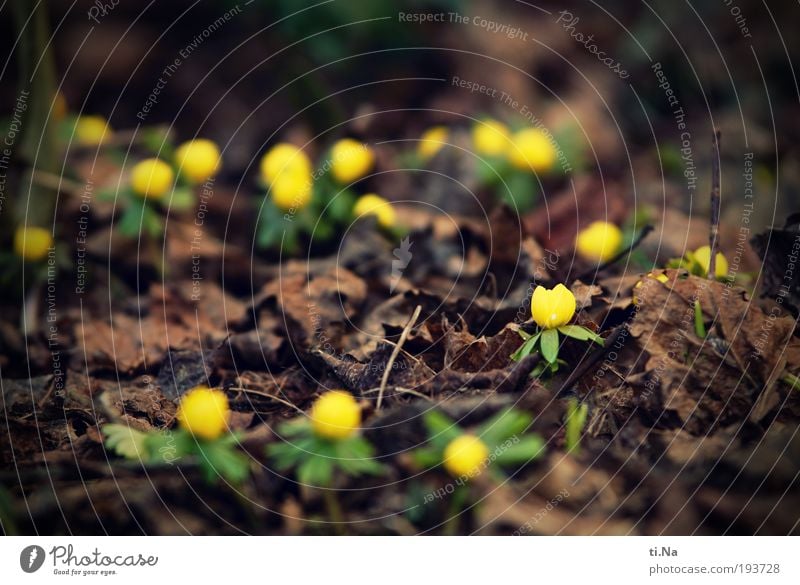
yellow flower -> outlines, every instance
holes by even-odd
[[[539,327],[546,329],[554,329],[567,324],[575,314],[576,308],[576,302],[574,294],[562,284],[558,284],[552,289],[547,289],[541,286],[537,286],[532,295],[531,303],[532,317]]]
[[[361,411],[360,407],[352,395],[343,391],[330,391],[319,397],[313,404],[310,415],[313,430],[316,435],[323,438],[336,440],[348,438],[358,431],[361,420]]]
[[[260,167],[262,178],[267,185],[272,183],[285,175],[294,176],[311,176],[311,163],[307,155],[301,150],[292,144],[286,143],[279,143],[267,152],[261,160]]]
[[[284,212],[295,211],[302,209],[308,205],[312,197],[312,183],[310,175],[298,174],[281,174],[276,180],[271,183],[270,192],[274,205]]]
[[[489,156],[498,156],[508,151],[509,145],[509,132],[507,127],[499,121],[493,120],[486,120],[475,125],[472,130],[472,139],[474,148],[479,154]]]
[[[37,262],[43,260],[48,254],[49,249],[53,246],[53,239],[49,230],[39,227],[27,227],[21,226],[16,229],[14,236],[14,250],[17,255],[30,262]]]
[[[227,398],[222,391],[208,388],[207,386],[198,386],[187,393],[182,397],[177,414],[177,418],[181,427],[199,439],[214,440],[227,431],[230,414],[230,410]]]
[[[75,123],[74,132],[76,142],[81,145],[86,146],[95,146],[103,144],[105,141],[111,138],[112,131],[104,117],[96,115],[85,115],[78,117]]]
[[[703,276],[707,275],[709,269],[711,253],[710,246],[706,245],[694,251],[693,256],[694,260],[699,264],[703,272]],[[716,258],[715,271],[715,275],[718,279],[726,277],[728,273],[728,262],[724,255],[720,252],[718,252]]]
[[[166,163],[156,158],[150,158],[140,162],[133,167],[131,175],[131,185],[135,193],[140,197],[145,198],[149,197],[159,199],[172,188],[174,180],[174,173],[171,167]]]
[[[653,279],[665,284],[669,279],[667,275],[663,273],[656,274],[655,272],[650,272],[644,277],[646,278],[637,282],[633,289],[632,294],[632,298],[633,304],[638,305],[640,300],[636,293],[642,289],[645,284],[645,279]]]
[[[590,261],[603,262],[610,260],[618,252],[622,242],[623,236],[621,230],[615,225],[611,223],[600,221],[596,221],[578,233],[576,241],[576,249],[581,256]]]
[[[339,183],[350,183],[363,177],[370,171],[374,164],[375,156],[372,150],[366,145],[353,139],[347,138],[336,142],[331,149],[331,170],[334,177]]]
[[[556,149],[547,135],[542,130],[534,128],[527,128],[517,132],[512,137],[508,152],[509,161],[520,170],[531,170],[535,172],[547,172],[553,167],[557,157]]]
[[[395,212],[391,204],[385,199],[376,194],[372,193],[361,196],[354,205],[353,211],[354,217],[359,218],[368,215],[374,215],[377,219],[378,224],[384,228],[391,228],[395,223],[396,217]]]
[[[449,132],[447,128],[443,126],[436,126],[427,130],[421,135],[418,147],[418,153],[420,157],[427,160],[436,155],[439,151],[448,141]]]
[[[457,478],[464,476],[470,478],[479,474],[486,463],[489,455],[489,449],[477,436],[465,434],[451,441],[444,450],[444,467],[451,475]]]
[[[220,166],[220,152],[218,146],[213,141],[206,139],[195,139],[183,143],[177,149],[175,155],[175,161],[181,174],[193,183],[201,183],[214,176]]]

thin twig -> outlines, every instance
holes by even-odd
[[[576,277],[577,280],[583,280],[589,277],[593,277],[602,270],[615,263],[635,249],[654,228],[652,225],[648,224],[643,227],[641,231],[628,247],[622,250],[609,260],[597,267],[586,271]]]
[[[418,391],[402,387],[394,387],[394,390],[399,393],[403,393],[413,395],[424,399],[429,401],[433,400],[430,397]],[[372,388],[361,393],[364,394],[369,394],[380,391],[380,388]]]
[[[382,403],[385,390],[392,367],[402,347],[410,333],[420,314],[422,309],[421,305],[417,305],[411,317],[405,327],[396,346],[395,346],[384,371],[382,378],[376,405],[376,410],[380,410]]]
[[[304,411],[292,403],[288,401],[267,393],[253,389],[251,389],[244,387],[229,387],[227,390],[239,391],[242,392],[267,398],[274,400],[291,408],[304,415]]]
[[[572,386],[596,364],[605,356],[609,349],[617,340],[626,328],[626,324],[623,323],[616,328],[612,332],[604,341],[603,347],[599,348],[592,353],[575,368],[561,386],[557,394],[560,395],[564,393]]]
[[[716,130],[712,139],[712,178],[709,239],[710,251],[710,255],[707,278],[712,279],[716,279],[716,256],[718,248],[718,237],[720,217],[721,201],[721,177],[720,144],[721,132]]]

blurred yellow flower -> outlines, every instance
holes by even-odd
[[[355,218],[359,218],[368,215],[374,215],[377,219],[378,224],[384,228],[390,228],[395,225],[396,217],[395,212],[391,204],[385,199],[376,194],[373,193],[364,195],[359,198],[354,206],[353,211]]]
[[[83,115],[78,117],[75,123],[74,132],[75,140],[79,145],[88,146],[94,146],[101,145],[112,137],[112,131],[104,117],[97,115]]]
[[[449,130],[443,126],[434,126],[423,133],[420,138],[417,149],[420,157],[427,160],[436,155],[443,146],[447,143],[449,135]]]
[[[567,324],[575,314],[576,308],[576,300],[574,294],[562,284],[558,284],[552,289],[547,289],[541,286],[537,286],[532,295],[531,303],[532,317],[539,327],[546,329],[554,329]]]
[[[693,252],[693,258],[700,266],[702,270],[702,276],[706,276],[709,270],[711,254],[711,250],[709,245],[706,245],[699,248]],[[727,276],[729,267],[727,260],[721,252],[717,252],[715,268],[715,276],[719,279]]]
[[[472,131],[472,139],[474,148],[479,154],[487,156],[499,156],[507,152],[509,148],[509,129],[502,123],[495,120],[485,120],[474,125]]]
[[[600,221],[595,221],[587,227],[580,231],[576,239],[576,248],[579,254],[584,258],[591,261],[600,262],[604,262],[610,260],[619,251],[623,239],[623,235],[620,229],[615,225],[611,223]]]
[[[295,211],[305,208],[311,201],[313,189],[312,181],[310,175],[283,173],[274,181],[270,184],[270,192],[274,205],[284,212]]]
[[[458,478],[464,476],[470,478],[479,474],[488,463],[489,449],[476,435],[463,434],[450,442],[444,450],[444,467],[452,476]]]
[[[187,392],[182,398],[177,413],[177,418],[181,427],[197,438],[207,440],[214,440],[227,431],[230,414],[230,410],[227,398],[222,391],[208,388],[207,386],[199,386]]]
[[[286,143],[279,143],[269,150],[264,156],[261,161],[260,166],[261,175],[264,183],[268,185],[277,180],[284,175],[298,176],[298,175],[311,177],[311,163],[307,155],[301,150],[292,144]]]
[[[372,169],[375,159],[374,153],[367,145],[350,138],[345,138],[336,142],[331,149],[331,171],[335,179],[342,184],[350,183],[363,177]]]
[[[216,143],[207,139],[195,139],[182,143],[177,149],[175,155],[175,161],[180,174],[187,178],[192,183],[202,183],[215,175],[219,168],[221,160],[220,151]]]
[[[53,246],[53,239],[50,231],[44,228],[29,226],[30,227],[20,226],[15,231],[13,244],[15,253],[25,260],[32,262],[37,262],[43,260],[48,254],[49,249]]]
[[[150,158],[137,163],[133,168],[131,174],[131,186],[134,192],[141,198],[152,198],[161,199],[173,186],[175,177],[171,166],[163,161],[156,158]]]
[[[328,439],[337,440],[348,438],[357,432],[361,422],[361,409],[354,397],[349,393],[337,390],[328,392],[319,397],[313,404],[310,415],[313,431],[317,436]]]
[[[543,173],[551,170],[557,158],[557,153],[555,147],[546,133],[539,129],[533,128],[526,128],[515,133],[512,137],[508,152],[509,161],[517,168],[523,170],[531,170],[535,172]]]

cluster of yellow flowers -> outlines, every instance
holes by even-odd
[[[206,139],[194,139],[179,145],[175,152],[174,166],[177,170],[178,176],[182,177],[189,183],[193,185],[207,181],[217,173],[221,165],[221,156],[219,148],[213,141]],[[143,199],[160,200],[174,188],[176,179],[176,173],[172,165],[158,158],[149,158],[136,163],[131,172],[131,188],[136,195]]]
[[[474,123],[471,133],[472,146],[477,153],[482,156],[507,159],[514,168],[525,171],[532,171],[538,173],[546,173],[552,169],[557,159],[557,151],[549,135],[539,128],[524,128],[513,133],[506,125],[496,120],[488,119]],[[425,160],[432,158],[449,141],[449,130],[444,126],[434,126],[421,135],[418,146],[418,155]]]

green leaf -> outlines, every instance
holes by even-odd
[[[442,461],[442,451],[431,447],[422,447],[414,450],[411,454],[414,461],[417,465],[425,469],[436,466]]]
[[[146,433],[134,429],[127,425],[117,424],[107,424],[102,427],[102,432],[106,438],[104,443],[106,447],[118,455],[127,459],[145,461],[148,459],[148,450],[146,444],[148,437]]]
[[[540,338],[542,332],[538,332],[526,340],[520,347],[520,348],[511,355],[511,359],[514,361],[519,361],[528,355],[530,355],[535,349],[536,345]]]
[[[365,474],[377,475],[383,471],[383,466],[373,458],[373,451],[372,447],[368,441],[362,437],[354,437],[350,439],[338,442],[337,446],[337,453],[336,466],[343,470],[347,474],[355,476]]]
[[[135,197],[130,199],[127,205],[117,226],[118,231],[124,236],[133,238],[138,236],[142,220],[144,204],[139,198]]]
[[[462,431],[458,425],[438,410],[433,409],[425,413],[424,418],[424,422],[432,441],[437,445],[444,443],[448,443],[462,434]]]
[[[506,178],[506,185],[500,184],[498,186],[499,192],[501,199],[508,203],[513,210],[523,213],[531,209],[538,198],[539,192],[539,186],[534,176],[530,173],[517,170],[510,171]]]
[[[702,339],[706,339],[707,333],[705,326],[703,313],[701,305],[699,299],[696,299],[694,303],[694,320],[695,332],[698,337]]]
[[[170,202],[170,208],[175,211],[178,212],[186,211],[192,209],[196,202],[195,191],[190,187],[178,187],[172,191]]]
[[[555,363],[558,357],[559,345],[558,331],[555,329],[547,329],[542,332],[540,346],[542,355],[547,362],[551,364]]]
[[[164,463],[170,463],[194,451],[194,443],[195,439],[188,433],[182,430],[165,429],[158,432],[149,433],[146,438],[145,444],[148,454],[149,459],[153,462]]]
[[[314,487],[325,487],[329,486],[332,480],[332,474],[334,466],[334,460],[330,458],[321,456],[312,455],[302,462],[298,468],[297,477],[299,482],[304,485]]]
[[[567,451],[577,453],[579,449],[581,437],[588,415],[588,405],[585,403],[580,403],[576,398],[572,398],[568,403],[565,423],[566,427],[565,432],[565,438]]]
[[[530,462],[543,454],[545,450],[545,443],[542,438],[535,434],[531,434],[524,437],[518,442],[511,445],[499,452],[495,460],[500,465],[506,466],[511,465],[518,465]]]
[[[509,438],[522,433],[528,429],[533,419],[529,414],[517,409],[509,408],[497,414],[482,424],[478,429],[477,433],[485,443],[491,448],[493,448]]]
[[[207,479],[212,480],[218,475],[231,483],[237,485],[244,481],[248,477],[250,469],[248,457],[223,441],[217,440],[213,441],[196,441],[195,447],[200,459],[201,465],[206,471]]]
[[[564,325],[557,330],[566,336],[582,341],[586,341],[590,340],[603,346],[603,339],[597,334],[585,327],[577,325]]]

